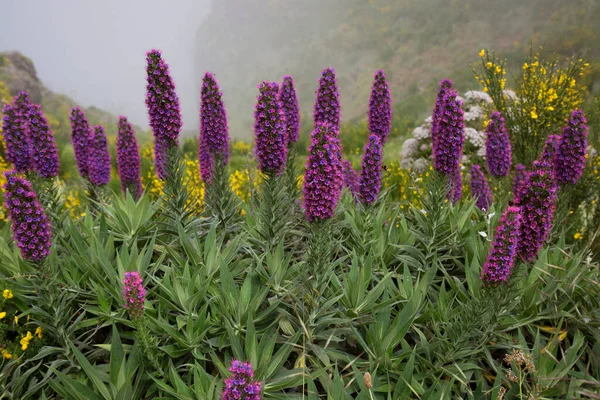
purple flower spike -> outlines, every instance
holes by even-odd
[[[381,186],[382,156],[382,144],[380,138],[376,134],[372,134],[369,138],[369,140],[365,146],[359,185],[359,198],[362,203],[368,205],[372,205],[377,199]]]
[[[123,282],[123,299],[131,320],[143,317],[146,292],[143,286],[143,281],[138,272],[126,272]]]
[[[437,136],[434,157],[434,167],[439,171],[448,176],[456,174],[462,155],[465,138],[464,133],[464,127],[463,112],[460,101],[457,98],[457,93],[449,88],[444,97],[437,129]]]
[[[200,126],[200,141],[205,142],[210,154],[223,160],[223,164],[227,164],[229,159],[229,140],[226,110],[222,100],[222,94],[219,90],[218,84],[212,73],[207,72],[204,76],[201,91]]]
[[[256,144],[256,153],[258,160],[259,169],[264,173],[268,175],[277,175],[281,173],[286,162],[287,158],[287,147],[285,118],[281,109],[278,99],[279,88],[277,83],[270,83],[265,81],[259,87],[259,93],[254,114],[255,120],[254,128]]]
[[[154,135],[155,143],[155,159],[157,174],[162,179],[166,179],[169,172],[169,167],[167,164],[169,161],[170,152],[178,146],[178,139],[182,124],[179,103],[179,99],[175,91],[175,86],[169,73],[169,68],[162,58],[160,50],[151,50],[146,54],[147,66],[147,86],[146,105],[148,110],[150,125]]]
[[[51,178],[57,176],[59,169],[59,161],[58,152],[54,137],[51,131],[48,123],[41,109],[40,105],[36,104],[31,104],[29,108],[28,128],[29,134],[29,138],[31,145],[31,152],[34,168],[42,178]]]
[[[88,177],[91,183],[96,186],[102,186],[108,184],[110,180],[110,155],[108,149],[107,139],[103,127],[99,125],[94,127],[89,139],[88,162]]]
[[[357,196],[359,191],[359,177],[357,173],[353,168],[351,162],[348,160],[342,160],[342,166],[344,182],[344,186],[347,187],[354,196]]]
[[[507,282],[515,265],[521,225],[521,216],[519,207],[510,206],[503,214],[496,229],[493,241],[482,270],[481,278],[486,284],[505,283]]]
[[[292,76],[284,76],[282,84],[279,93],[279,99],[285,118],[287,132],[286,135],[288,143],[294,143],[298,141],[300,124],[300,113],[297,96]]]
[[[208,147],[207,141],[202,138],[200,138],[198,151],[199,155],[199,163],[200,173],[201,177],[205,183],[209,184],[212,182],[213,172],[214,167],[213,158]]]
[[[450,189],[448,195],[448,199],[455,205],[462,197],[462,176],[461,172],[460,167],[456,167],[458,168],[449,176]]]
[[[556,204],[558,188],[555,178],[549,164],[543,164],[537,161],[534,162],[533,171],[527,174],[527,178],[520,193],[518,205],[521,209],[522,221],[520,239],[518,249],[518,254],[520,258],[527,262],[533,262],[537,257],[539,250],[544,243],[551,228]]]
[[[556,154],[561,137],[558,135],[549,135],[546,141],[541,155],[538,160],[540,164],[545,165],[549,165],[554,170]]]
[[[569,184],[575,184],[581,177],[586,164],[587,138],[588,130],[587,121],[582,110],[574,110],[564,129],[559,143],[555,160],[555,172],[557,181],[560,185]]]
[[[384,145],[390,132],[392,123],[392,105],[390,92],[384,71],[382,70],[378,70],[374,77],[369,105],[368,120],[368,127],[371,134],[377,135],[380,139],[382,145]]]
[[[331,218],[334,214],[343,186],[342,168],[340,159],[341,149],[338,135],[330,125],[319,123],[311,135],[311,143],[305,173],[305,179],[303,191],[305,211],[308,221],[323,220]]]
[[[508,175],[510,171],[512,154],[510,141],[503,117],[500,112],[494,111],[490,117],[490,121],[486,128],[486,155],[488,171],[493,177],[504,177]]]
[[[18,176],[16,170],[5,172],[6,182],[4,186],[5,194],[5,203],[11,223],[13,237],[24,259],[37,262],[42,261],[47,257],[50,251],[51,243],[51,228],[44,210],[40,204],[30,182]]]
[[[118,124],[117,147],[117,167],[123,192],[129,191],[135,199],[138,199],[142,192],[142,187],[140,175],[140,158],[137,140],[133,129],[126,117],[120,116]]]
[[[221,398],[223,400],[261,400],[262,382],[254,380],[254,373],[252,365],[247,362],[243,362],[236,360],[232,360],[229,370],[233,375],[225,380],[225,386]]]
[[[443,111],[444,101],[447,92],[453,88],[453,84],[451,80],[445,79],[440,82],[440,86],[432,116],[431,129],[431,133],[432,149],[435,155],[435,150],[437,143],[438,136],[439,122],[441,120]]]
[[[74,150],[75,158],[79,172],[82,177],[88,177],[88,142],[91,131],[89,124],[82,110],[78,107],[71,109],[70,119],[71,127],[71,139]]]
[[[6,159],[14,165],[15,169],[19,172],[26,172],[32,169],[33,166],[30,145],[27,122],[29,115],[30,102],[26,92],[19,92],[11,104],[5,104],[3,111],[3,125],[2,129],[6,146]]]
[[[316,93],[316,99],[314,107],[314,123],[316,128],[318,123],[329,123],[335,134],[339,134],[340,124],[340,106],[339,91],[336,80],[335,70],[332,68],[328,68],[322,71],[322,75],[319,81],[319,86]]]
[[[472,197],[476,199],[476,206],[482,210],[488,210],[492,202],[492,194],[489,187],[485,176],[480,166],[476,164],[474,164],[471,169],[471,193]]]
[[[527,172],[526,167],[522,164],[517,164],[515,167],[513,182],[513,200],[514,204],[519,204],[520,195],[524,189],[527,178]]]

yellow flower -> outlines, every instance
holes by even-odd
[[[18,316],[15,315],[14,318],[14,322],[17,326],[18,324],[19,319]]]
[[[42,329],[41,327],[37,327],[35,333],[35,335],[39,338],[37,339],[42,339],[43,335],[42,333]]]
[[[0,319],[2,319],[6,316],[6,312],[0,312]]]
[[[3,357],[6,359],[11,359],[12,357],[12,355],[11,354],[7,352],[3,352]]]
[[[579,240],[581,240],[583,238],[581,234],[578,231],[576,234],[575,232],[574,239]]]
[[[486,66],[489,70],[490,69],[493,67],[493,63],[488,61],[486,64]]]
[[[30,331],[28,331],[26,336],[23,337],[20,341],[21,347],[24,352],[28,347],[30,341],[33,337],[33,336]]]
[[[538,113],[537,115],[536,110],[532,110],[530,114],[532,119],[537,119],[538,117]]]
[[[13,298],[13,294],[12,291],[11,291],[7,289],[6,288],[3,292],[3,297],[7,299],[9,299]]]
[[[483,49],[479,52],[479,56],[481,57],[484,57],[485,55],[485,49]]]

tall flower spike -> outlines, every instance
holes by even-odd
[[[432,115],[431,130],[430,130],[432,145],[432,149],[435,155],[435,150],[437,143],[438,134],[439,122],[442,116],[445,96],[447,92],[453,88],[453,84],[451,80],[445,79],[440,82],[440,87],[438,92],[434,109]]]
[[[5,172],[6,180],[4,187],[5,205],[7,209],[11,224],[14,239],[24,259],[37,262],[44,260],[49,255],[51,244],[51,231],[50,224],[43,208],[40,204],[30,182],[18,176],[16,171],[9,171]]]
[[[31,104],[29,108],[28,124],[29,140],[31,144],[31,154],[34,168],[42,178],[51,178],[57,176],[59,169],[59,161],[58,152],[54,137],[51,131],[48,123],[39,104]]]
[[[126,117],[120,115],[118,124],[117,147],[117,167],[121,183],[121,187],[124,193],[128,190],[135,199],[138,199],[142,192],[142,187],[140,175],[140,158],[137,140],[133,129]]]
[[[351,162],[348,160],[342,160],[342,166],[344,182],[344,186],[347,187],[354,196],[357,196],[359,191],[359,177],[357,173],[353,168]]]
[[[587,121],[582,110],[574,110],[564,129],[559,143],[555,161],[555,172],[557,181],[560,185],[569,184],[575,184],[581,177],[586,164],[587,138],[588,130]]]
[[[508,175],[510,171],[512,154],[510,141],[503,117],[500,112],[495,111],[490,115],[490,120],[486,128],[486,158],[488,170],[491,175],[495,177],[504,177]]]
[[[325,220],[333,217],[343,186],[342,168],[340,159],[341,149],[338,135],[330,124],[319,123],[311,135],[311,143],[306,166],[303,190],[305,211],[308,221]]]
[[[556,155],[560,141],[561,137],[558,135],[549,135],[546,141],[541,155],[539,159],[538,159],[540,163],[544,165],[549,164],[550,168],[554,169]]]
[[[169,67],[162,58],[160,50],[151,50],[146,54],[147,66],[147,86],[146,105],[148,110],[150,125],[154,135],[155,143],[155,159],[157,174],[162,179],[166,179],[169,172],[169,167],[167,164],[169,161],[170,152],[178,146],[178,139],[182,124],[179,103],[179,99],[175,91],[175,85],[169,73]]]
[[[144,312],[144,307],[146,292],[143,286],[143,282],[138,272],[126,272],[123,282],[123,299],[129,315],[132,320],[143,317]]]
[[[82,110],[78,107],[71,109],[70,119],[71,127],[71,141],[74,149],[75,159],[79,172],[82,177],[88,177],[88,142],[91,131],[89,124]]]
[[[110,180],[110,155],[108,149],[107,139],[103,127],[99,125],[93,128],[89,139],[88,162],[88,176],[91,183],[96,186],[102,186],[108,184]]]
[[[233,375],[225,380],[225,387],[223,391],[221,399],[224,400],[261,400],[262,382],[254,380],[254,373],[252,365],[249,363],[236,360],[232,360],[229,370]]]
[[[519,204],[520,198],[522,192],[525,188],[527,177],[527,172],[526,167],[522,164],[517,164],[515,167],[513,182],[513,204]]]
[[[470,184],[472,197],[476,199],[476,203],[477,207],[483,210],[488,210],[492,202],[492,194],[489,187],[484,173],[479,165],[474,164],[471,169],[471,180]]]
[[[503,214],[496,228],[493,241],[482,270],[481,279],[487,284],[506,283],[510,277],[516,261],[518,243],[521,226],[521,216],[519,207],[510,206]]]
[[[384,71],[382,70],[378,70],[374,77],[369,105],[368,120],[368,124],[369,132],[378,136],[382,145],[384,145],[390,132],[392,123],[392,105],[390,92]]]
[[[207,141],[201,137],[199,141],[199,147],[198,151],[199,157],[199,163],[200,175],[202,179],[206,184],[210,184],[212,181],[214,166],[213,157],[210,152]]]
[[[441,110],[440,118],[438,124],[438,128],[434,157],[434,167],[439,171],[448,176],[455,174],[462,156],[465,138],[463,112],[460,101],[457,98],[457,93],[453,90],[449,89],[444,98]]]
[[[335,134],[339,134],[340,124],[340,107],[339,90],[337,84],[335,72],[334,68],[328,68],[323,70],[319,82],[319,86],[316,93],[316,99],[314,107],[314,123],[316,128],[318,123],[329,123]]]
[[[279,93],[279,99],[284,115],[287,129],[286,136],[289,143],[298,141],[300,124],[300,113],[296,91],[293,79],[291,76],[284,76],[282,84]]]
[[[204,76],[201,91],[200,124],[200,141],[205,142],[210,154],[221,159],[227,165],[229,158],[229,140],[226,110],[222,100],[222,94],[219,90],[218,84],[212,73],[207,72]]]
[[[261,171],[268,175],[277,175],[281,173],[286,162],[287,158],[287,147],[285,118],[281,109],[278,97],[279,88],[277,83],[272,83],[264,81],[259,87],[259,93],[254,114],[255,120],[254,128],[256,144],[256,153],[258,160],[258,166]]]
[[[13,164],[15,169],[19,172],[26,172],[32,169],[32,161],[30,145],[27,123],[30,103],[26,92],[20,92],[14,99],[12,104],[5,104],[3,111],[3,125],[2,129],[6,148],[6,159]]]
[[[372,205],[377,199],[381,186],[381,182],[382,160],[383,156],[382,151],[382,144],[380,138],[376,134],[372,134],[365,146],[360,177],[359,190],[359,198],[362,203],[368,205]]]
[[[521,231],[518,249],[518,254],[520,258],[527,262],[531,262],[535,260],[540,249],[544,243],[551,228],[556,204],[558,188],[555,178],[552,171],[547,164],[543,165],[537,161],[534,162],[533,171],[527,174],[527,178],[520,195],[518,204],[521,208],[522,222]]]

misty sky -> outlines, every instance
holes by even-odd
[[[185,130],[195,130],[198,124],[197,109],[199,90],[181,90],[186,85],[196,85],[193,57],[193,47],[196,31],[209,11],[209,0],[178,0],[174,1],[144,0],[104,0],[98,1],[76,0],[32,1],[14,0],[3,0],[0,16],[0,51],[17,50],[33,60],[40,78],[44,84],[52,90],[68,95],[84,106],[94,105],[117,115],[126,115],[136,124],[147,127],[148,121],[144,101],[145,97],[145,52],[152,48],[159,48],[170,66],[180,96]]]

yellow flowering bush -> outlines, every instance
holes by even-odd
[[[42,328],[38,326],[32,333],[32,328],[19,323],[18,310],[14,302],[14,293],[9,289],[4,289],[0,301],[0,363],[15,360],[20,360],[24,357],[29,357],[36,354],[42,344],[43,334]]]
[[[421,199],[426,181],[433,175],[433,168],[430,166],[428,170],[421,174],[418,174],[409,170],[401,168],[398,162],[392,162],[386,167],[386,171],[384,174],[382,183],[384,188],[391,190],[390,195],[393,199],[399,201],[399,205],[400,209],[407,209],[413,207],[421,207]]]

